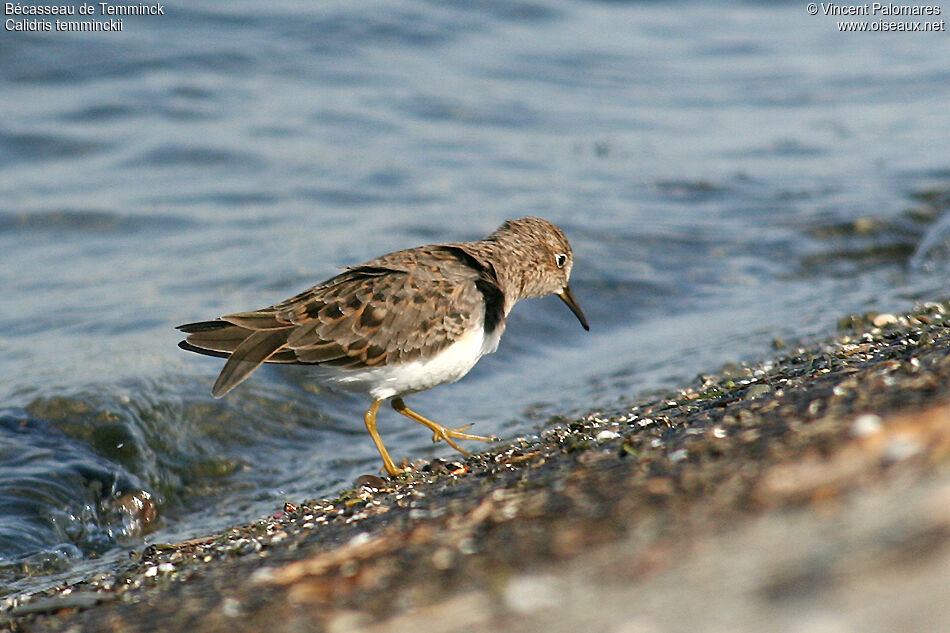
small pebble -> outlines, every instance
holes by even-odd
[[[752,400],[763,396],[771,392],[772,390],[770,386],[766,384],[759,383],[753,385],[748,388],[744,397],[745,400]]]
[[[234,618],[241,616],[243,613],[240,602],[234,598],[226,597],[221,604],[222,613],[227,617]]]
[[[432,563],[435,568],[443,571],[450,568],[454,559],[454,554],[452,550],[446,547],[441,547],[434,552],[432,556]]]
[[[857,417],[852,424],[850,431],[852,436],[860,438],[868,437],[877,433],[881,430],[882,426],[880,417],[874,414],[864,414]]]
[[[872,322],[875,327],[883,327],[887,325],[895,324],[898,320],[896,316],[892,314],[886,313],[877,315]]]
[[[362,630],[370,624],[371,619],[367,614],[357,611],[344,610],[334,613],[329,617],[326,626],[327,633],[348,633],[357,630]]]
[[[678,449],[669,453],[669,460],[674,463],[685,460],[688,456],[688,451],[685,449]]]
[[[274,570],[269,567],[261,567],[252,573],[249,579],[251,583],[266,583],[271,581],[274,577]]]
[[[507,605],[514,612],[524,614],[550,609],[559,605],[561,601],[560,593],[558,590],[556,577],[549,575],[525,575],[511,579],[504,590],[504,598]]]
[[[386,488],[386,481],[379,476],[366,474],[357,478],[355,482],[355,487],[358,488],[364,487],[378,490]]]
[[[920,442],[916,438],[905,435],[892,438],[888,443],[885,450],[885,459],[892,462],[896,462],[904,460],[919,454],[924,448]]]

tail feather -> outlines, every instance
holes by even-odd
[[[219,319],[219,320],[190,323],[177,326],[176,329],[189,334],[194,333],[213,331],[223,329],[231,326],[232,324]]]
[[[189,333],[184,342],[190,345],[190,350],[202,353],[206,350],[212,352],[233,352],[255,331],[245,328],[226,323],[222,326],[185,330]]]
[[[262,330],[253,332],[248,336],[234,349],[221,371],[212,389],[212,396],[220,398],[246,379],[263,363],[276,352],[286,341],[289,333],[287,329],[281,330]]]
[[[208,356],[223,358],[228,358],[231,354],[228,352],[208,349],[193,345],[186,340],[178,342],[178,348],[188,351],[194,352]]]
[[[272,310],[262,310],[230,314],[222,317],[223,321],[242,327],[253,330],[276,329],[282,329],[292,324],[286,320],[279,318],[276,312]]]
[[[290,328],[255,330],[222,320],[214,320],[181,325],[176,328],[189,335],[177,345],[182,349],[227,360],[211,392],[216,397],[223,396],[247,378],[264,362],[287,363],[299,362],[293,350],[282,349],[290,332]]]

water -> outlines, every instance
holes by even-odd
[[[362,425],[363,400],[319,389],[294,369],[266,368],[222,401],[208,395],[221,361],[180,352],[174,325],[274,303],[373,255],[422,243],[478,239],[508,218],[539,214],[561,225],[577,255],[572,285],[593,327],[587,334],[555,297],[518,305],[498,353],[483,360],[464,381],[412,397],[409,405],[444,423],[475,422],[475,431],[507,438],[538,431],[556,414],[610,406],[660,388],[675,387],[723,363],[768,355],[771,340],[828,335],[842,314],[897,309],[946,294],[950,195],[950,45],[945,33],[840,34],[832,19],[808,16],[800,3],[718,4],[526,1],[404,2],[165,3],[165,17],[126,17],[122,33],[10,33],[0,35],[0,289],[0,593],[17,592],[82,573],[143,544],[191,536],[276,511],[282,503],[327,494],[380,467],[378,456]],[[453,454],[387,408],[380,429],[395,458]]]

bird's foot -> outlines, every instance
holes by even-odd
[[[467,456],[471,454],[468,451],[460,447],[454,440],[455,439],[491,442],[497,441],[498,438],[491,436],[482,436],[464,432],[473,425],[470,424],[454,429],[449,428],[433,422],[429,428],[433,431],[432,439],[433,443],[443,440],[457,451]]]
[[[468,425],[454,429],[449,428],[426,418],[406,407],[401,398],[393,398],[392,407],[398,412],[429,428],[433,433],[433,442],[444,441],[459,452],[467,456],[469,452],[459,446],[454,440],[469,440],[489,442],[497,441],[497,437],[476,435],[464,432],[472,425]]]

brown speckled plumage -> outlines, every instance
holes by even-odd
[[[574,256],[565,235],[554,225],[537,217],[510,221],[481,241],[423,246],[387,254],[350,269],[285,301],[263,309],[226,315],[216,320],[178,326],[188,337],[179,344],[183,349],[228,359],[211,392],[219,398],[238,385],[264,362],[311,364],[343,374],[387,367],[409,366],[415,361],[429,361],[475,332],[482,338],[493,334],[495,343],[505,327],[505,317],[518,300],[558,293],[587,329],[586,322],[568,286]],[[463,376],[487,349],[475,346],[449,365],[443,380],[426,375],[424,386],[390,391],[402,407],[399,396]]]

